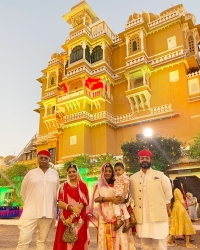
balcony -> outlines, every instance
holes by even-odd
[[[71,102],[73,100],[79,98],[85,98],[85,96],[86,96],[92,99],[97,98],[105,98],[105,90],[101,89],[91,90],[85,87],[83,87],[71,92],[64,94],[66,95],[60,96],[58,98],[58,103],[64,102],[65,100],[65,103],[69,101]]]
[[[150,109],[150,103],[151,93],[151,89],[146,85],[143,86],[129,90],[125,92],[127,98],[128,98],[131,108],[132,112],[135,113],[135,111],[138,112],[148,110]]]

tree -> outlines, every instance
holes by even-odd
[[[190,149],[185,152],[187,152],[187,156],[191,157],[189,158],[200,160],[200,132],[198,132],[196,136],[193,137],[192,144],[190,147]]]
[[[101,155],[97,157],[91,159],[89,156],[89,155],[84,154],[73,158],[69,161],[67,161],[64,163],[64,167],[59,171],[60,177],[66,178],[66,170],[69,165],[74,164],[78,166],[80,173],[83,178],[87,176],[99,176],[101,167],[104,163],[111,162],[109,163],[114,164],[115,161],[116,163],[116,159],[114,156],[107,153],[106,155]]]
[[[123,162],[125,163],[127,171],[131,172],[132,173],[137,172],[140,168],[138,161],[138,157],[137,155],[140,150],[147,148],[153,153],[153,162],[152,167],[156,169],[164,172],[167,173],[167,171],[170,167],[172,163],[176,162],[177,160],[181,158],[181,145],[182,143],[173,137],[171,138],[166,138],[162,136],[154,136],[153,138],[145,140],[145,138],[142,139],[137,141],[132,141],[124,143],[121,147],[123,154]]]
[[[20,193],[22,181],[27,172],[32,169],[36,167],[36,164],[27,165],[25,164],[14,164],[14,165],[5,169],[0,172],[1,177],[0,180],[0,186],[9,186],[13,187],[16,191],[16,194],[20,200]],[[21,201],[20,202],[21,204]]]

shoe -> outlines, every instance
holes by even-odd
[[[116,231],[125,223],[122,221],[120,221],[120,223],[115,225],[114,230],[115,231]]]
[[[122,231],[124,233],[126,233],[129,229],[133,227],[134,225],[135,224],[131,223],[127,226],[125,225]]]

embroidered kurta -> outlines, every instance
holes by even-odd
[[[22,184],[21,191],[21,195],[24,202],[23,211],[21,217],[28,219],[35,219],[44,217],[49,218],[55,218],[56,214],[57,198],[57,192],[59,184],[59,177],[57,171],[49,167],[45,173],[38,167],[29,171],[24,178]]]

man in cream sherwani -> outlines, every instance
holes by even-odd
[[[167,250],[167,237],[169,233],[168,217],[170,214],[170,203],[172,196],[172,190],[170,181],[168,177],[161,172],[155,170],[151,168],[152,157],[152,153],[148,150],[143,150],[138,153],[139,163],[141,167],[141,170],[130,177],[131,195],[134,201],[134,210],[137,222],[136,229],[138,235],[141,239],[142,250]]]

